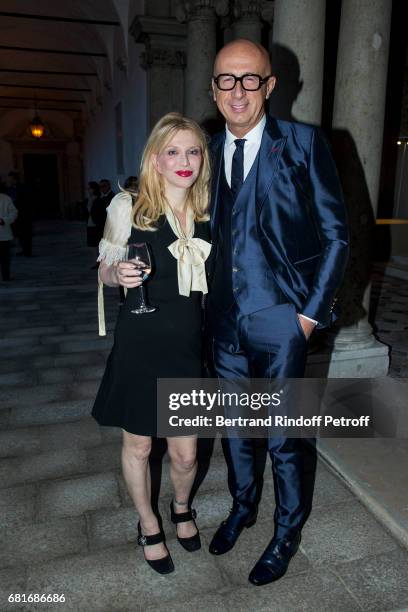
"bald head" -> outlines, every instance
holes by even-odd
[[[245,39],[238,39],[227,44],[220,50],[216,57],[214,67],[214,77],[212,83],[213,97],[231,132],[238,138],[242,138],[259,123],[264,114],[264,103],[269,97],[275,85],[276,78],[271,75],[271,65],[269,56],[265,48],[260,45]]]
[[[232,58],[241,59],[245,61],[252,61],[258,66],[263,66],[263,76],[271,73],[271,64],[269,54],[263,46],[246,39],[237,39],[227,44],[220,50],[216,56],[214,64],[214,74],[216,75],[223,71],[219,69],[224,63],[229,61]]]

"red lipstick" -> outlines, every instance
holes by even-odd
[[[186,170],[182,171],[177,171],[176,174],[182,177],[190,177],[193,173],[193,172],[189,170]]]

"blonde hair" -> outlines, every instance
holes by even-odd
[[[197,179],[188,191],[187,204],[192,208],[195,222],[207,221],[209,217],[207,212],[209,200],[210,163],[206,137],[203,131],[197,123],[189,118],[184,117],[179,113],[173,112],[167,114],[156,123],[147,141],[142,157],[139,182],[139,190],[137,194],[131,193],[134,201],[132,212],[133,225],[139,229],[153,231],[157,229],[157,222],[160,216],[164,214],[168,205],[165,193],[163,177],[156,169],[151,156],[159,154],[175,134],[180,131],[192,131],[197,137],[200,145],[202,156],[202,163]]]

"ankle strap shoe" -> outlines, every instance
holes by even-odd
[[[169,551],[166,556],[155,560],[148,560],[145,556],[145,560],[151,568],[155,571],[160,574],[166,574],[170,573],[174,571],[174,565],[171,557]],[[140,522],[138,522],[138,537],[137,541],[138,545],[143,546],[143,547],[158,544],[165,541],[165,536],[162,530],[159,533],[151,535],[143,535],[141,529]]]
[[[193,521],[195,526],[197,530],[197,533],[190,537],[185,538],[181,538],[177,535],[177,539],[181,545],[185,550],[189,552],[193,552],[201,548],[201,542],[200,538],[199,531],[196,524],[195,519],[197,515],[195,509],[190,509],[186,512],[180,513],[175,513],[174,510],[173,500],[170,505],[171,516],[171,520],[173,524],[178,524],[184,522]]]

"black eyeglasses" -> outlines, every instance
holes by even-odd
[[[240,82],[243,89],[247,91],[255,91],[260,89],[273,75],[269,75],[265,77],[255,74],[249,73],[238,77],[232,74],[219,74],[218,76],[214,76],[213,79],[218,88],[223,91],[228,91],[233,90],[237,82]]]

